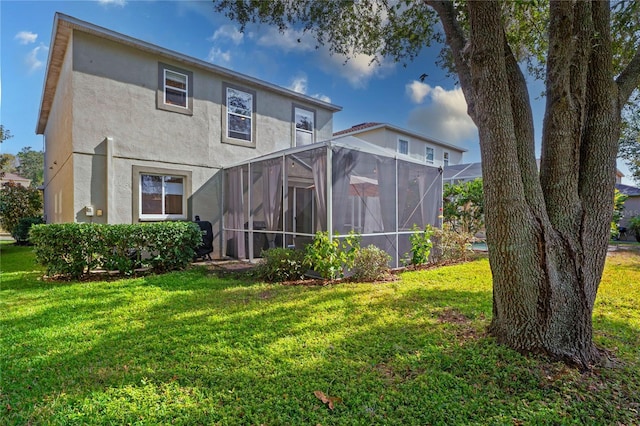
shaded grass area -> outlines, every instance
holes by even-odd
[[[403,273],[399,281],[376,284],[345,283],[326,287],[293,287],[212,276],[204,269],[110,282],[60,283],[40,281],[34,268],[28,248],[3,245],[0,322],[0,424],[300,424],[340,425],[345,424],[637,424],[640,414],[640,254],[615,252],[608,261],[594,314],[595,340],[619,357],[614,367],[583,373],[537,358],[527,358],[498,345],[484,333],[491,316],[491,282],[487,259],[430,270]],[[333,411],[313,394],[318,390],[335,400]]]

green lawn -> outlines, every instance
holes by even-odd
[[[596,341],[617,356],[611,367],[584,373],[537,358],[527,358],[497,345],[484,333],[491,315],[491,289],[489,265],[486,259],[427,271],[403,273],[399,281],[376,284],[348,283],[324,287],[293,287],[211,276],[205,269],[107,282],[44,282],[28,248],[1,244],[0,337],[0,424],[196,424],[245,425],[496,424],[640,424],[640,253],[618,252],[609,259],[594,314]],[[333,411],[313,394],[317,390],[334,399]]]

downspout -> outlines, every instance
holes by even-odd
[[[113,146],[114,142],[112,137],[105,137],[105,143],[106,165],[105,169],[106,173],[105,180],[105,223],[109,224],[112,223],[113,216],[111,213],[111,206],[114,205],[113,200],[114,193],[112,184],[114,171],[113,168]]]

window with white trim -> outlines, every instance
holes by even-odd
[[[254,101],[254,94],[232,87],[226,87],[226,94],[227,120],[227,137],[249,142],[253,142],[253,123]]]
[[[432,164],[434,163],[435,151],[433,147],[426,146],[425,153],[425,161],[430,164]]]
[[[188,76],[184,74],[166,69],[164,69],[164,103],[167,104],[187,108],[188,90]]]
[[[444,153],[443,151],[443,166],[448,166],[449,164],[449,152],[445,151]]]
[[[158,79],[157,102],[157,108],[163,110],[189,115],[193,114],[193,73],[164,63],[158,63]]]
[[[401,139],[398,139],[397,151],[402,154],[408,155],[409,151],[409,141]]]
[[[314,111],[294,106],[295,141],[296,146],[308,145],[315,142],[314,129],[315,131],[315,113]]]
[[[177,219],[186,219],[185,177],[180,176],[145,173],[141,173],[139,183],[140,196],[139,213],[140,219],[154,220]]]

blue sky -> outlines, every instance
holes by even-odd
[[[254,25],[247,27],[244,34],[239,33],[237,25],[215,12],[210,1],[128,1],[124,0],[74,1],[22,1],[0,0],[1,97],[0,122],[15,136],[1,145],[2,152],[15,153],[27,145],[38,151],[43,148],[43,137],[34,134],[40,103],[54,14],[60,12],[118,32],[282,86],[340,105],[344,110],[334,115],[334,132],[362,122],[385,122],[466,148],[464,162],[480,161],[476,129],[466,112],[464,97],[454,81],[434,65],[440,47],[425,48],[415,61],[406,65],[385,60],[380,65],[370,64],[371,57],[359,56],[346,61],[344,57],[329,54],[326,48],[316,49],[313,38],[292,31],[281,35],[274,27]],[[544,101],[540,99],[533,102],[537,137],[539,141]],[[542,90],[542,83],[530,80],[532,97],[536,98]],[[628,174],[625,165],[619,161],[619,169]],[[428,74],[423,83],[418,80],[423,73]]]

